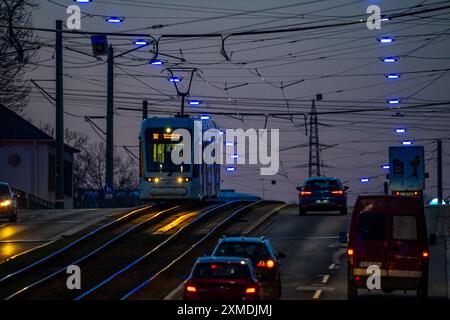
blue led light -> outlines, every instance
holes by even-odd
[[[391,167],[387,164],[381,166],[383,170],[384,169],[387,170]]]
[[[152,65],[161,66],[159,65],[164,65],[164,61],[155,59],[154,60],[150,60],[149,64],[150,63]]]
[[[399,99],[388,99],[387,102],[392,105],[395,105],[400,104],[401,100]]]
[[[141,46],[144,45],[148,45],[149,43],[149,41],[141,39],[139,39],[134,41],[133,40],[133,44]]]
[[[173,82],[181,82],[182,80],[182,78],[178,77],[172,77],[168,78],[168,81]]]
[[[201,115],[200,118],[202,120],[209,120],[210,118],[210,116],[208,115]]]
[[[402,140],[402,145],[411,145],[414,143],[410,140],[404,140],[403,142]]]
[[[398,58],[396,57],[386,57],[382,58],[382,61],[386,63],[394,63],[398,61]]]
[[[360,182],[363,183],[368,183],[370,179],[368,178],[360,178]]]
[[[406,131],[406,128],[398,128],[394,129],[394,132],[397,133],[406,133],[407,129]]]
[[[400,78],[400,74],[396,73],[388,73],[390,74],[386,74],[386,78],[391,79],[398,79]]]
[[[232,172],[236,171],[236,167],[228,167],[227,166],[226,171],[231,172]]]
[[[390,37],[383,37],[376,39],[379,41],[377,42],[384,43],[391,43],[396,40],[394,39],[396,38]]]
[[[124,20],[124,18],[123,17],[113,16],[109,16],[111,17],[107,17],[106,20],[108,22],[114,24],[122,23]]]
[[[198,100],[189,100],[188,104],[192,106],[197,106],[201,105],[202,101]]]

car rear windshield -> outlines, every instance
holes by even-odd
[[[323,190],[336,189],[340,189],[340,186],[337,180],[312,180],[306,182],[305,189],[312,190]]]
[[[417,220],[415,216],[407,215],[397,215],[393,214],[392,236],[394,240],[417,240],[418,238]]]
[[[247,279],[251,278],[251,273],[248,265],[242,264],[233,263],[228,264],[222,263],[199,263],[195,268],[193,274],[193,278],[206,279]]]
[[[260,261],[265,260],[271,259],[270,255],[265,245],[261,243],[226,242],[222,242],[218,247],[214,254],[214,255],[219,256],[223,256],[242,257],[251,259],[254,264]]]
[[[10,191],[8,185],[4,184],[0,184],[0,195],[9,195],[10,193]]]
[[[385,236],[385,214],[381,213],[373,213],[375,212],[365,213],[364,212],[359,215],[358,224],[358,233],[357,237],[361,240],[384,240]]]

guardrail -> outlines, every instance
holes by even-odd
[[[13,191],[17,198],[18,207],[24,209],[53,209],[55,208],[55,204],[51,202],[38,197],[31,194],[27,194],[26,192],[19,189],[13,188],[11,187],[12,191]]]

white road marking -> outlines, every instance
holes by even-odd
[[[337,264],[332,263],[334,264],[330,264],[329,269],[330,270],[334,270],[336,265]]]
[[[322,280],[321,283],[327,283],[330,277],[330,275],[324,275]]]
[[[319,299],[322,292],[322,290],[316,290],[313,296],[313,299]]]
[[[179,285],[163,298],[163,300],[172,300],[178,292],[182,290],[184,283],[183,281],[180,285]]]

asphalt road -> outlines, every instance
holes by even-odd
[[[19,211],[18,216],[18,222],[10,223],[6,220],[0,220],[0,263],[12,257],[48,243],[64,235],[72,234],[92,224],[102,220],[107,216],[113,215],[125,210],[123,209],[70,209],[66,210],[35,210]]]
[[[283,292],[282,299],[308,300],[313,299],[346,299],[346,271],[345,249],[339,242],[338,235],[340,231],[347,231],[350,221],[351,214],[344,216],[327,213],[312,213],[307,216],[298,216],[298,206],[290,206],[283,209],[271,219],[265,228],[257,233],[269,237],[278,251],[285,253],[287,257],[283,262],[282,278]],[[444,238],[440,236],[436,245],[430,247],[431,258],[430,262],[429,295],[432,299],[447,299],[446,256]],[[362,299],[416,299],[415,292],[394,291],[392,294],[388,294],[358,290]],[[436,209],[426,208],[428,233],[437,232],[439,216]],[[439,228],[443,228],[442,222]]]

